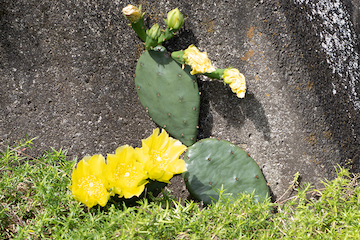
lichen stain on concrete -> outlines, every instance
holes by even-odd
[[[318,140],[315,135],[315,133],[311,133],[309,136],[304,139],[306,141],[313,146],[314,145],[318,142]]]
[[[255,28],[252,26],[251,26],[246,34],[246,37],[250,39],[252,39],[254,35]]]
[[[324,131],[323,134],[324,137],[331,140],[333,139],[333,132],[332,134],[331,130],[327,130],[329,131]]]
[[[207,32],[212,33],[214,33],[214,30],[213,29],[215,25],[214,22],[214,20],[205,18],[203,22],[199,23],[204,26],[205,26]]]
[[[245,53],[244,57],[241,57],[240,60],[247,61],[249,61],[251,57],[253,57],[255,53],[256,52],[252,49],[249,50],[249,51]]]
[[[307,90],[311,90],[313,88],[314,84],[314,82],[311,82],[309,80],[306,88]]]

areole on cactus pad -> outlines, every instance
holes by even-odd
[[[167,52],[147,50],[141,56],[138,61],[135,74],[135,86],[141,103],[155,123],[166,130],[170,135],[179,140],[184,144],[188,146],[192,145],[196,140],[197,129],[199,116],[200,99],[196,77],[190,74],[190,67],[186,66],[183,71],[180,65],[169,56]]]

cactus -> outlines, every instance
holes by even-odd
[[[153,121],[166,130],[171,135],[179,140],[185,145],[190,146],[196,141],[197,128],[199,115],[200,99],[196,78],[190,74],[190,67],[187,67],[183,70],[179,64],[172,59],[163,48],[158,51],[151,51],[146,50],[141,56],[138,61],[135,74],[135,86],[141,103],[149,114]]]
[[[238,194],[244,192],[250,193],[254,192],[254,198],[258,201],[264,199],[269,196],[269,189],[262,173],[256,162],[244,151],[235,145],[223,140],[211,139],[204,139],[189,147],[184,157],[188,171],[183,174],[189,192],[196,198],[202,201],[206,204],[211,204],[214,198],[217,201],[219,196],[216,190],[223,188],[227,193]]]

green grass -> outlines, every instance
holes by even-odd
[[[198,203],[188,202],[182,205],[167,195],[161,198],[141,199],[136,205],[128,206],[119,201],[112,200],[103,208],[96,206],[89,210],[80,203],[74,200],[69,189],[71,172],[76,160],[70,161],[66,158],[66,151],[58,150],[53,150],[37,158],[28,157],[23,150],[30,147],[32,140],[25,139],[13,148],[8,146],[0,145],[0,239],[360,239],[360,190],[358,177],[350,175],[345,169],[340,168],[336,180],[325,182],[323,189],[316,190],[311,188],[308,184],[303,185],[295,196],[276,203],[268,201],[255,203],[250,195],[242,194],[233,202],[226,194],[222,194],[218,203],[202,208]]]

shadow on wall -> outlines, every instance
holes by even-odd
[[[222,116],[223,118],[227,120],[227,127],[230,126],[239,129],[244,125],[246,120],[248,119],[252,121],[258,131],[262,132],[265,140],[270,142],[270,129],[267,117],[266,118],[265,112],[261,104],[251,92],[247,92],[244,99],[238,99],[228,86],[225,86],[223,82],[215,80],[211,81],[208,79],[205,81],[199,81],[199,89],[201,93],[201,103],[198,138],[201,139],[210,137],[212,132],[213,124],[213,119],[210,107],[210,103],[216,112]]]
[[[199,122],[198,139],[202,139],[210,137],[212,133],[213,123],[213,119],[210,107],[210,102],[212,102],[216,112],[226,119],[228,126],[231,126],[235,128],[241,128],[244,124],[246,119],[251,120],[255,126],[257,130],[262,132],[266,141],[270,141],[270,127],[264,110],[260,102],[255,98],[254,94],[248,92],[244,99],[238,99],[228,86],[224,86],[223,82],[206,78],[206,81],[201,81],[198,79],[199,90],[201,93],[201,104]],[[198,41],[190,28],[185,24],[183,29],[173,38],[163,44],[169,52],[177,51],[182,49],[186,49],[191,44],[197,45]],[[216,99],[213,102],[212,99]]]

